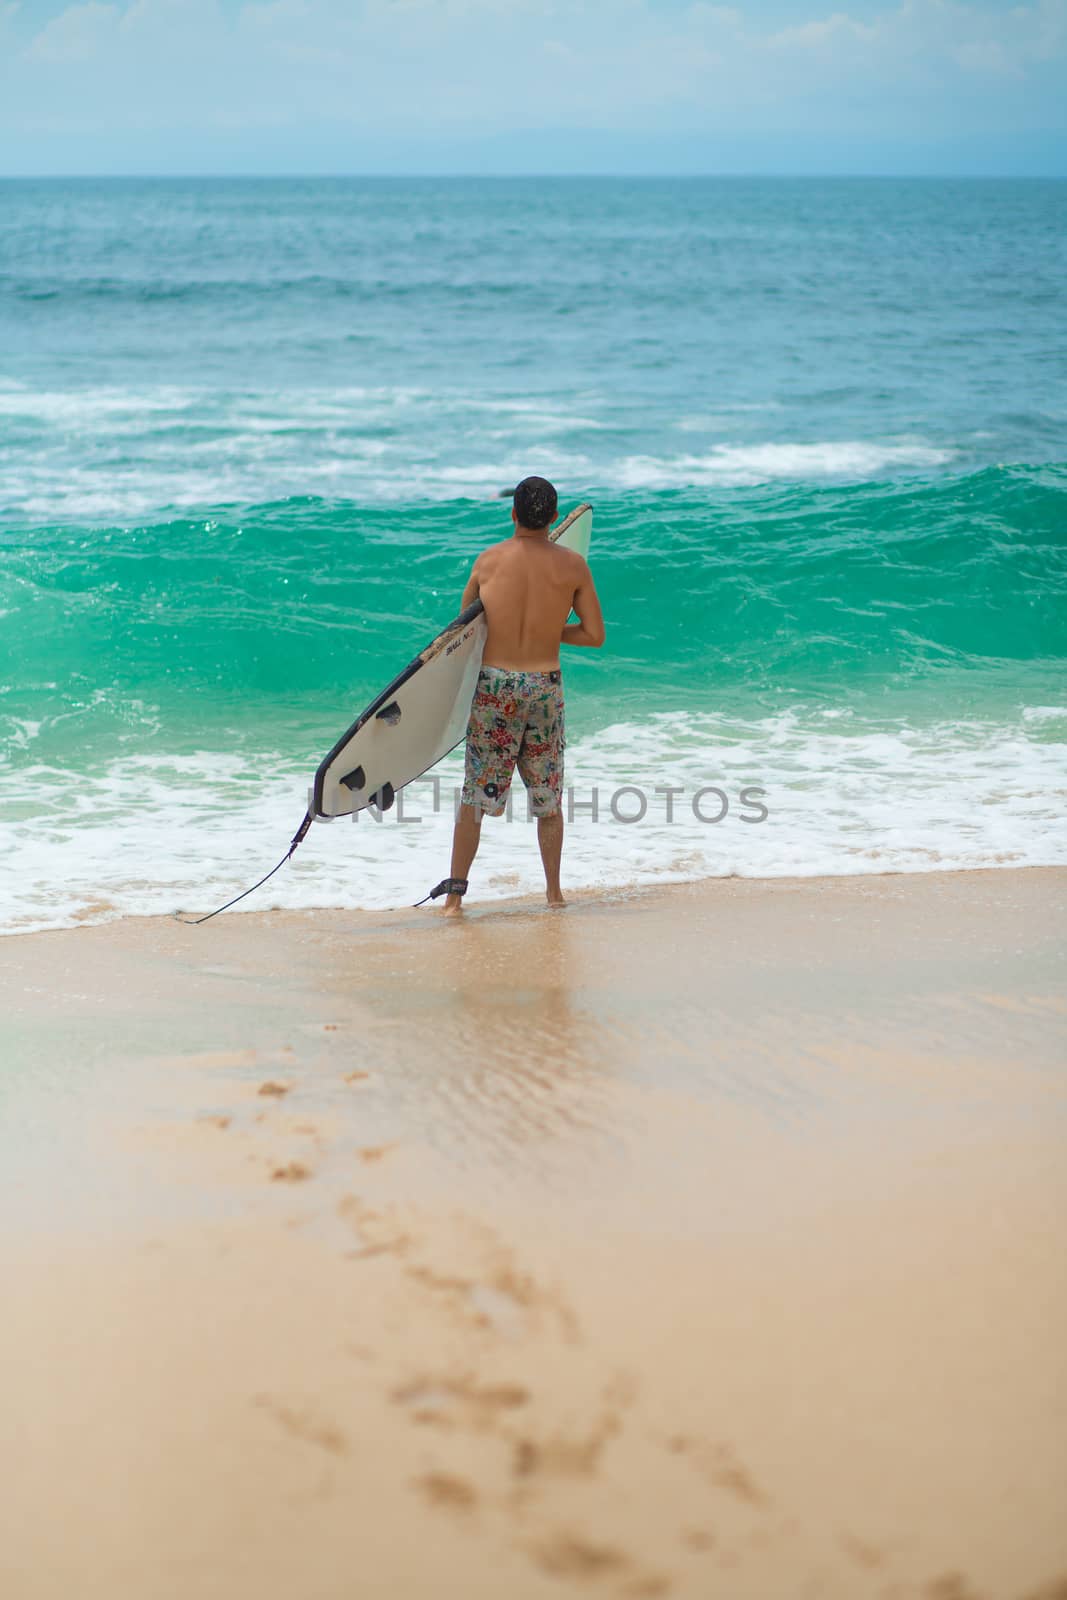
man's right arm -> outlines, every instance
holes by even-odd
[[[605,630],[600,603],[588,564],[582,559],[582,572],[572,600],[572,607],[579,619],[578,623],[564,625],[561,634],[561,643],[598,648],[604,644]]]

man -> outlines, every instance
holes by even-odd
[[[563,831],[564,702],[559,662],[560,643],[599,648],[606,638],[601,608],[589,568],[583,557],[551,542],[547,536],[557,517],[558,501],[554,486],[541,477],[527,477],[513,491],[513,536],[487,549],[475,561],[462,598],[462,608],[481,597],[488,631],[467,732],[464,786],[455,827],[445,915],[460,916],[468,874],[478,848],[482,814],[502,815],[516,766],[528,793],[531,812],[535,815],[549,906],[565,906],[560,884]],[[580,621],[569,625],[567,619],[573,609]]]

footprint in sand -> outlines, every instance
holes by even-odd
[[[883,1553],[875,1546],[846,1531],[839,1536],[838,1542],[843,1551],[857,1566],[869,1570],[875,1569],[883,1564],[884,1558]]]
[[[396,1148],[396,1142],[383,1145],[363,1147],[357,1150],[357,1155],[362,1162],[370,1164],[380,1160],[391,1151]]]
[[[949,1572],[939,1576],[926,1585],[924,1593],[928,1600],[980,1600],[980,1597],[963,1574],[958,1572]]]
[[[618,1592],[634,1600],[655,1600],[669,1594],[674,1583],[665,1575],[633,1572],[634,1563],[623,1551],[613,1546],[597,1544],[585,1536],[566,1530],[560,1530],[539,1544],[531,1547],[530,1552],[539,1566],[553,1576],[580,1582],[596,1582],[612,1576],[626,1579]]]
[[[478,1497],[472,1485],[466,1480],[455,1475],[434,1471],[414,1480],[417,1488],[433,1505],[462,1512],[470,1512],[476,1507]]]
[[[474,1283],[467,1290],[468,1297],[480,1324],[508,1338],[516,1339],[526,1331],[528,1319],[523,1308],[511,1294],[486,1284]]]
[[[583,1436],[568,1437],[558,1434],[540,1438],[524,1436],[516,1440],[512,1464],[513,1474],[521,1479],[539,1475],[570,1477],[590,1477],[596,1473],[605,1446],[621,1429],[621,1420],[615,1413],[607,1413]]]
[[[330,1422],[315,1418],[309,1410],[287,1405],[274,1399],[270,1395],[260,1395],[254,1396],[253,1405],[268,1412],[281,1426],[286,1433],[306,1443],[312,1444],[333,1455],[342,1456],[348,1454],[348,1442],[342,1430]]]
[[[337,1207],[337,1215],[353,1232],[360,1244],[360,1249],[350,1253],[353,1259],[385,1253],[406,1254],[412,1242],[411,1237],[396,1220],[366,1204],[358,1196],[350,1194],[343,1197]]]
[[[290,1162],[273,1170],[271,1174],[271,1181],[292,1183],[306,1181],[312,1177],[312,1170],[302,1163],[297,1161]]]
[[[559,1532],[535,1548],[533,1554],[541,1567],[555,1576],[583,1579],[597,1578],[624,1570],[629,1563],[623,1552],[610,1546],[598,1545],[583,1537],[569,1532]]]
[[[1022,1600],[1067,1600],[1067,1574],[1044,1584],[1038,1590],[1030,1591],[1024,1596]]]
[[[269,1080],[259,1086],[257,1092],[258,1096],[281,1098],[290,1092],[292,1085]]]
[[[512,1466],[515,1477],[528,1478],[540,1474],[575,1477],[592,1476],[597,1472],[603,1452],[610,1441],[623,1431],[625,1410],[634,1399],[636,1387],[629,1374],[619,1372],[603,1386],[600,1412],[585,1433],[568,1436],[556,1433],[538,1438],[525,1435],[516,1438]]]
[[[673,1453],[685,1456],[692,1464],[695,1470],[715,1487],[725,1490],[754,1508],[763,1508],[769,1505],[768,1498],[755,1482],[745,1466],[736,1456],[729,1445],[712,1444],[707,1441],[684,1435],[674,1435],[666,1440],[667,1448]]]
[[[492,1429],[498,1415],[524,1406],[531,1399],[528,1390],[521,1385],[504,1383],[479,1385],[471,1378],[421,1376],[395,1390],[392,1397],[397,1403],[410,1407],[413,1421],[450,1427],[462,1423],[477,1432]]]

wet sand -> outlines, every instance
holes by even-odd
[[[399,1597],[681,1596],[1060,1600],[1067,1595],[1067,1049],[1067,871],[1034,870],[869,879],[715,883],[576,902],[561,915],[521,902],[471,911],[458,927],[428,912],[241,915],[190,928],[159,918],[3,941],[0,992],[8,1029],[4,1154],[0,1591],[6,1600]]]

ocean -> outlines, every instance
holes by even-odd
[[[565,886],[612,887],[707,877],[876,873],[1067,863],[1067,182],[947,180],[310,180],[0,181],[0,929],[26,932],[131,914],[210,910],[273,866],[300,820],[314,767],[357,712],[452,616],[477,549],[510,531],[507,491],[529,471],[553,478],[564,510],[585,499],[596,507],[591,559],[609,627],[604,651],[564,652],[573,820],[565,854]],[[242,908],[406,905],[446,873],[456,755],[382,818],[315,826],[293,860]],[[471,899],[528,892],[541,882],[534,833],[518,803],[511,820],[485,826]]]

